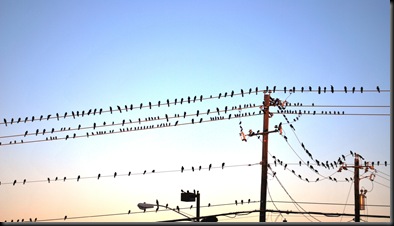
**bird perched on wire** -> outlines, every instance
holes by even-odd
[[[209,172],[212,166],[212,164],[209,164],[209,168],[208,166]]]
[[[183,165],[181,168],[181,173],[183,173],[184,169]]]
[[[114,178],[118,175],[116,174],[118,173],[114,172]]]
[[[225,162],[223,162],[222,165],[222,170],[224,168],[225,164]]]
[[[80,179],[80,175],[78,175],[77,180],[78,182]]]
[[[376,88],[379,93],[380,93],[380,89],[378,85]]]

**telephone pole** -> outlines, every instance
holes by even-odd
[[[265,93],[264,98],[264,107],[263,111],[264,115],[263,128],[263,134],[262,155],[262,159],[261,166],[262,164],[261,182],[260,207],[260,211],[259,222],[265,222],[266,220],[266,202],[267,180],[267,172],[268,168],[267,164],[268,158],[268,137],[269,131],[268,133],[269,123],[269,113],[270,99],[270,95],[269,93]]]
[[[355,209],[355,222],[360,222],[360,207],[359,182],[360,181],[359,176],[359,157],[357,153],[355,153],[354,166],[355,170],[354,175],[354,184],[355,182],[354,191]]]

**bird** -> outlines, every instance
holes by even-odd
[[[387,161],[386,160],[384,164],[385,164],[386,167],[387,165]]]
[[[117,175],[117,174],[115,171],[114,175],[114,179]]]
[[[317,177],[316,182],[319,181],[319,177],[318,179]]]
[[[176,206],[176,209],[179,213],[180,209],[179,206]]]
[[[194,118],[191,119],[192,124],[194,124]]]
[[[345,85],[344,88],[345,93],[347,93],[347,87]]]
[[[24,135],[25,138],[28,133],[28,131],[26,131]]]
[[[361,93],[363,93],[363,87],[361,87],[360,90]]]
[[[204,118],[200,118],[199,124],[200,123],[201,123],[203,119]]]
[[[122,113],[121,107],[118,104],[117,107],[120,113]],[[126,106],[127,107],[127,106]],[[127,108],[126,109],[127,109]]]
[[[80,179],[80,175],[78,175],[77,180],[78,182]]]
[[[178,122],[177,120],[175,123],[175,126],[177,126]]]
[[[100,179],[101,174],[99,172],[97,179]]]
[[[350,149],[350,153],[353,157],[354,156],[352,151]]]
[[[48,176],[47,180],[49,184],[50,182],[50,178]]]
[[[225,164],[225,162],[223,162],[222,165],[222,170],[224,168]]]
[[[212,166],[212,164],[209,164],[209,172]]]
[[[236,206],[238,203],[236,199],[235,202]]]
[[[191,210],[193,207],[193,205],[191,205],[190,208]]]
[[[151,110],[151,102],[149,102],[149,107]]]
[[[155,173],[155,170],[153,168],[152,173]]]
[[[303,94],[304,88],[304,87],[301,87],[301,91]]]
[[[241,200],[241,204],[243,205],[243,200]]]
[[[334,88],[332,84],[331,87],[331,92],[334,93]]]
[[[380,89],[378,85],[376,88],[379,93],[380,93]]]
[[[286,169],[287,165],[288,164],[285,164],[284,169]]]
[[[167,98],[167,102],[168,108],[170,105],[169,98],[168,100]]]
[[[286,87],[284,87],[284,93],[286,93]]]
[[[14,186],[17,182],[17,180],[14,180],[13,185]]]
[[[306,181],[309,182],[308,178],[305,178]]]
[[[299,165],[301,166],[301,161],[299,161]]]
[[[273,92],[274,94],[276,90],[276,86],[274,86],[273,88]]]
[[[318,86],[318,94],[322,93],[321,92],[321,88],[322,87]]]
[[[250,199],[248,199],[248,205],[250,203]]]
[[[146,173],[146,170],[144,170],[143,175],[147,174]]]
[[[234,93],[233,89],[230,95],[230,97],[233,97]]]
[[[243,98],[244,97],[244,93],[242,88],[241,90],[241,94]]]
[[[222,94],[220,93],[219,93],[218,98],[219,100]]]
[[[201,166],[199,166],[199,172],[201,170]]]
[[[65,215],[64,220],[68,219],[67,218],[67,215]]]
[[[183,173],[184,169],[183,165],[181,168],[181,173]]]
[[[200,95],[200,102],[202,102],[203,96],[204,95]]]
[[[352,93],[356,92],[355,91],[355,87],[352,88]]]
[[[208,207],[212,206],[210,205],[212,204],[208,203]]]
[[[194,173],[194,167],[192,165],[192,170]]]

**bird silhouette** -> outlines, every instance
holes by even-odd
[[[380,93],[380,89],[378,85],[376,88],[379,93]]]
[[[153,168],[152,173],[155,173],[155,170]]]
[[[50,182],[50,178],[48,176],[47,180],[49,184]]]
[[[101,109],[103,108],[100,108],[99,112],[100,116],[103,110]]]
[[[212,164],[209,164],[209,172],[212,166]]]
[[[25,138],[28,133],[28,131],[26,131],[24,135]]]
[[[326,87],[324,87],[324,93],[326,93]]]
[[[183,165],[181,168],[181,173],[183,173],[184,169]]]
[[[233,89],[230,95],[230,97],[233,97],[234,93]]]
[[[355,87],[352,88],[352,93],[356,92],[355,91]]]
[[[201,166],[199,166],[199,172],[201,170]]]
[[[179,213],[180,209],[179,206],[176,206],[176,209]]]
[[[99,172],[97,179],[100,179],[101,174]]]
[[[284,87],[284,93],[286,93],[286,87]]]
[[[114,175],[114,179],[117,175],[117,174],[115,171]]]
[[[304,87],[301,87],[301,91],[303,94],[304,88]]]
[[[79,181],[81,177],[79,176],[81,175],[78,175],[77,179],[77,183]]]
[[[308,178],[305,178],[306,181],[309,182]]]
[[[317,177],[316,182],[319,181],[319,177],[318,179]]]
[[[256,87],[255,90],[256,96],[258,93],[258,87]]]
[[[222,165],[222,170],[224,168],[225,164],[225,162],[223,162]]]
[[[332,84],[331,87],[331,92],[334,93],[334,88]]]
[[[194,167],[192,165],[192,170],[194,173]]]
[[[350,153],[353,157],[355,155],[353,153],[350,149]]]
[[[167,98],[167,102],[168,108],[170,105],[169,98],[168,100]]]
[[[222,94],[220,93],[219,93],[218,98],[219,100]]]
[[[14,180],[13,185],[14,186],[17,182],[17,180]]]
[[[276,86],[274,86],[273,88],[273,92],[274,94],[276,90]]]
[[[194,118],[191,119],[192,124],[194,124]]]
[[[318,94],[322,93],[321,92],[321,88],[322,87],[318,86]]]
[[[118,105],[117,104],[117,108],[120,113],[122,113],[121,107]]]
[[[64,220],[68,219],[67,218],[67,215],[65,215]]]
[[[146,170],[144,170],[143,175],[147,174],[146,173]]]
[[[236,206],[238,203],[236,199],[235,202]]]
[[[212,204],[208,203],[208,207],[212,206],[210,205]]]
[[[384,162],[385,166],[387,166],[387,161]]]
[[[23,182],[24,185],[26,183],[26,179],[24,179]]]
[[[175,126],[177,126],[178,122],[177,120],[175,123]]]

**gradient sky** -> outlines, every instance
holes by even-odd
[[[182,218],[178,213],[167,211],[141,213],[136,204],[140,202],[167,204],[172,208],[181,207],[185,213],[195,217],[195,203],[180,202],[181,189],[201,192],[201,216],[259,209],[262,149],[261,140],[251,136],[246,143],[240,140],[240,121],[245,132],[263,130],[263,116],[233,118],[240,111],[220,112],[222,117],[232,113],[233,119],[210,121],[211,117],[218,116],[215,109],[255,103],[256,108],[242,109],[241,113],[258,112],[264,98],[263,92],[248,94],[249,89],[296,87],[296,93],[277,91],[271,97],[317,107],[288,107],[289,110],[343,111],[347,114],[387,114],[383,116],[365,115],[286,115],[296,130],[291,129],[281,114],[275,114],[269,121],[270,131],[282,121],[284,134],[273,133],[269,135],[269,162],[276,174],[276,179],[269,170],[268,180],[267,209],[340,213],[354,214],[354,184],[344,180],[353,176],[353,170],[337,172],[338,168],[325,169],[309,158],[301,146],[301,141],[316,160],[333,162],[345,154],[347,165],[355,164],[349,150],[361,154],[366,161],[375,162],[375,180],[362,179],[359,187],[367,190],[367,208],[360,213],[390,216],[391,187],[390,182],[390,92],[375,93],[377,85],[382,90],[390,90],[390,2],[370,0],[290,1],[215,0],[204,1],[126,1],[122,0],[100,1],[43,1],[0,0],[0,72],[1,76],[0,107],[0,221],[63,219],[67,214],[67,222],[103,221],[108,222],[150,222]],[[201,115],[171,119],[171,125],[189,123],[194,119],[195,124],[64,140],[65,135],[83,136],[91,132],[139,126],[138,118],[173,116],[177,114],[195,114],[198,109]],[[267,222],[281,221],[285,218],[290,222],[349,222],[353,217],[336,217],[267,213]],[[54,115],[92,109],[115,110],[119,104],[124,111],[85,116],[46,120],[48,114]],[[122,122],[123,118],[133,124],[63,132],[47,133],[52,129],[85,127]],[[233,218],[219,217],[219,222],[259,222],[258,213]],[[332,93],[300,92],[301,87],[328,87],[332,84],[337,92]],[[201,102],[180,104],[179,99],[202,95],[205,99]],[[299,161],[310,161],[321,175],[314,173],[306,164],[298,165]],[[390,222],[387,218],[361,218],[366,222]],[[57,135],[57,141],[25,143]],[[37,118],[34,122],[16,123],[17,118],[33,117]],[[273,155],[288,165],[286,171],[279,163],[275,168]],[[138,109],[139,103],[157,105],[159,100],[163,105]],[[224,92],[239,94],[242,88],[246,94],[223,98]],[[342,93],[344,86],[356,88],[356,93]],[[72,217],[101,215],[123,213],[115,216],[76,218]],[[26,130],[34,134],[37,128],[42,133],[22,137]],[[166,120],[140,123],[155,126]],[[136,108],[125,112],[123,106],[131,104]],[[178,104],[165,105],[167,98],[173,103],[176,97]],[[387,106],[383,107],[343,107],[339,106]],[[310,179],[310,183],[299,179],[298,175]],[[370,172],[359,171],[362,176],[369,176]],[[271,106],[270,111],[276,113],[279,108]],[[329,176],[335,177],[339,182],[329,180]],[[249,199],[251,204],[238,204]],[[203,170],[191,171],[192,166]],[[79,174],[83,179],[75,181]],[[197,123],[202,117],[204,123]],[[214,169],[207,169],[210,163]],[[5,127],[4,118],[9,122]]]

